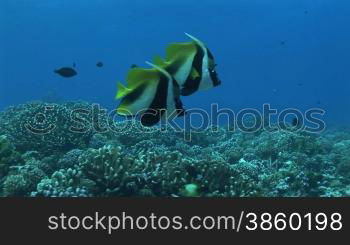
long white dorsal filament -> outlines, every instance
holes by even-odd
[[[162,68],[150,62],[146,61],[146,65],[147,64],[161,72],[170,80],[172,80],[172,78],[169,73]]]

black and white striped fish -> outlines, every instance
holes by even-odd
[[[184,115],[184,111],[180,97],[180,89],[171,76],[165,70],[158,66],[147,62],[147,63],[153,67],[149,69],[139,68],[134,68],[129,71],[127,78],[127,87],[125,87],[120,83],[118,83],[118,90],[116,98],[122,100],[117,109],[117,114],[125,116],[139,116],[142,124],[145,126],[151,126],[157,123],[162,119],[170,119],[175,117]]]
[[[201,41],[189,34],[184,33],[193,40],[191,42],[177,43],[170,44],[166,50],[166,56],[165,61],[158,57],[155,58],[154,63],[164,69],[171,74],[175,80],[179,85],[181,89],[181,95],[186,96],[190,95],[197,91],[209,89],[221,84],[216,71],[216,66],[213,55],[207,47]]]
[[[145,62],[153,68],[146,69],[138,67],[133,67],[129,72],[127,76],[127,88],[119,82],[116,98],[121,100],[117,110],[117,114],[125,116],[140,116],[141,122],[144,126],[151,126],[157,123],[162,119],[171,119],[177,116],[183,116],[185,112],[179,95],[188,96],[200,90],[205,90],[217,86],[221,83],[216,72],[214,58],[210,51],[201,41],[186,33],[192,40],[191,42],[177,43],[170,44],[166,50],[166,57],[164,61],[160,57],[156,57],[153,63]]]

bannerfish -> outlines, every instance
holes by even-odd
[[[72,77],[76,75],[77,75],[77,73],[73,68],[69,67],[63,67],[61,68],[53,71],[63,77],[70,78],[68,77]]]
[[[179,85],[181,95],[188,96],[200,90],[206,90],[221,84],[216,71],[216,66],[213,55],[207,47],[200,40],[189,34],[185,33],[192,40],[191,42],[173,43],[168,46],[166,50],[166,56],[164,61],[158,56],[154,58],[154,63],[168,72]]]
[[[189,34],[185,33],[193,41],[180,43],[172,43],[166,49],[166,55],[165,60],[158,56],[155,57],[153,63],[145,62],[153,68],[147,69],[132,65],[128,73],[126,81],[127,87],[118,82],[118,90],[116,95],[116,99],[122,99],[117,109],[117,114],[125,116],[140,116],[141,122],[144,126],[151,126],[157,123],[162,119],[171,119],[185,114],[185,110],[182,103],[180,96],[189,96],[197,91],[209,89],[217,86],[221,84],[216,71],[216,66],[213,55],[207,47],[198,39]]]
[[[185,114],[180,97],[180,88],[169,73],[162,68],[154,64],[147,62],[152,68],[147,69],[143,68],[134,68],[130,70],[127,75],[127,87],[126,87],[118,81],[118,90],[116,95],[116,99],[122,99],[117,109],[117,114],[124,116],[139,116],[143,126],[151,126],[157,123],[162,119],[169,119],[178,116],[182,116]]]
[[[97,61],[96,66],[100,68],[101,66],[102,68],[104,64],[103,63],[103,62],[98,62]]]

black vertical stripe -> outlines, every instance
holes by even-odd
[[[219,80],[217,72],[214,70],[213,70],[209,72],[211,79],[213,83],[213,87],[219,86],[221,83],[221,81]]]
[[[122,99],[120,104],[129,105],[138,100],[140,96],[142,96],[143,93],[146,88],[146,83],[142,84],[135,89],[129,93],[124,97]]]
[[[177,114],[175,115],[180,116],[184,116],[185,112],[185,109],[183,108],[183,104],[180,98],[180,88],[178,83],[173,78],[174,95],[174,101]]]
[[[152,126],[160,121],[162,115],[167,108],[167,99],[169,82],[167,77],[164,74],[160,73],[160,80],[158,85],[157,88],[155,96],[151,104],[144,114],[142,115],[141,116],[141,121],[142,125],[147,126]]]
[[[204,55],[204,52],[200,46],[196,44],[196,54],[192,63],[192,67],[196,69],[200,76],[193,80],[190,73],[186,81],[183,85],[183,87],[181,91],[181,95],[186,96],[193,94],[194,92],[198,90],[202,76],[202,67]]]
[[[214,57],[209,49],[207,47],[207,53],[209,58],[213,60],[214,60]]]
[[[207,47],[208,58],[212,61],[213,65],[213,67],[209,67],[209,71],[210,77],[213,83],[213,87],[217,86],[221,84],[221,82],[218,77],[218,75],[215,69],[214,60],[214,58],[210,50]]]

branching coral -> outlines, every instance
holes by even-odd
[[[91,196],[89,189],[93,187],[93,183],[89,181],[82,178],[82,173],[76,169],[68,168],[67,170],[63,169],[54,172],[50,178],[45,178],[40,181],[37,185],[36,191],[31,192],[31,196],[36,197],[40,196],[49,197],[87,197]]]

